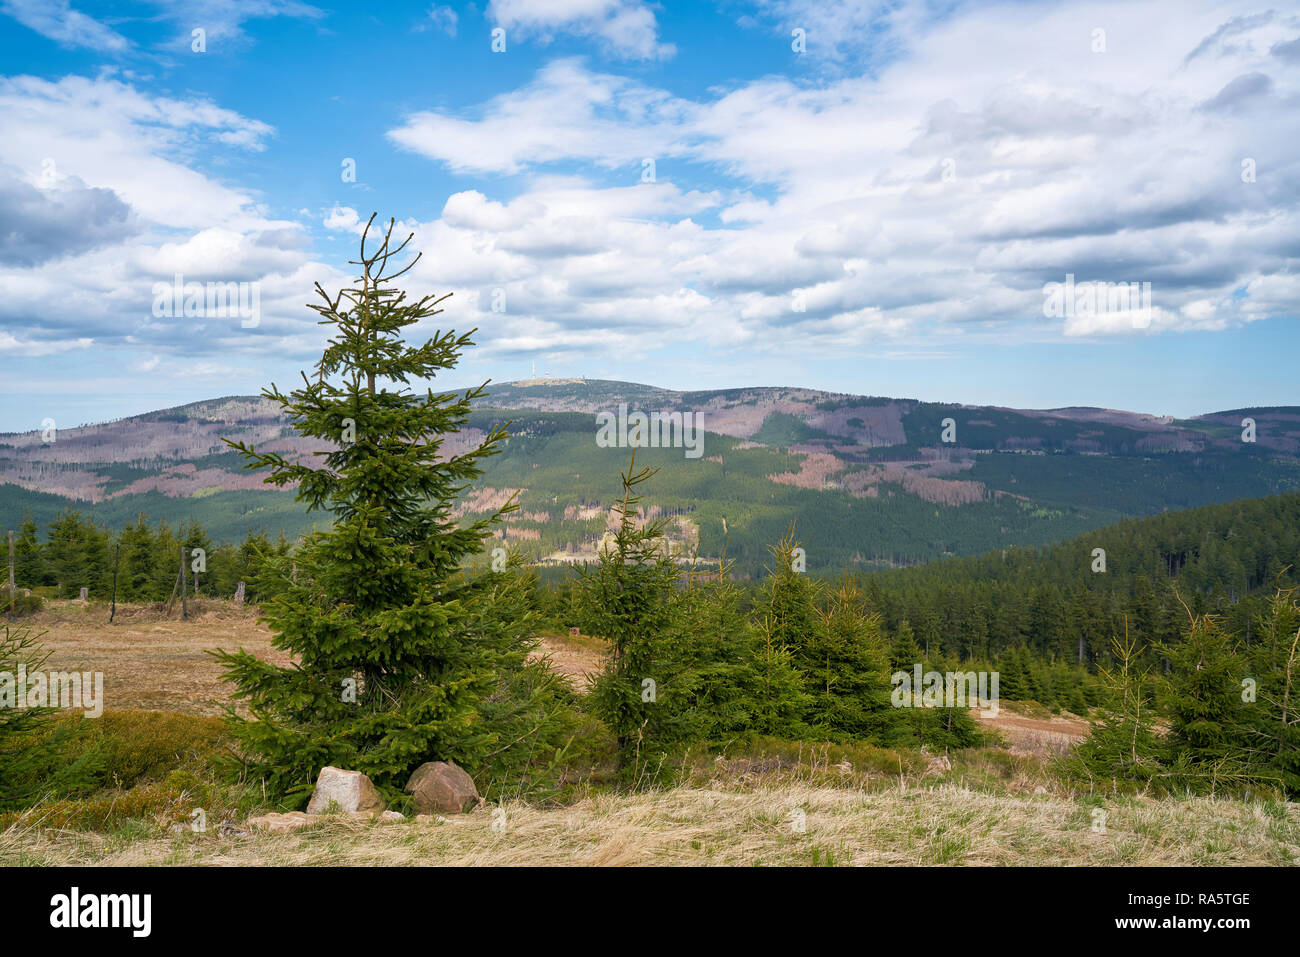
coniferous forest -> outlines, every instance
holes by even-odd
[[[441,456],[443,442],[463,428],[483,390],[444,394],[403,388],[455,367],[472,338],[446,331],[416,347],[403,338],[407,327],[441,312],[442,297],[408,300],[397,288],[391,225],[359,258],[360,281],[313,306],[335,333],[314,372],[295,392],[267,389],[303,435],[335,444],[314,463],[231,443],[268,482],[297,489],[299,501],[331,521],[296,543],[254,534],[239,543],[214,544],[200,526],[149,525],[146,515],[119,531],[104,530],[68,511],[43,530],[27,519],[15,540],[16,613],[36,613],[44,601],[73,598],[84,581],[126,603],[173,603],[178,585],[196,600],[230,596],[240,582],[292,664],[279,666],[241,649],[216,652],[233,694],[226,715],[241,776],[284,807],[302,806],[323,767],[361,771],[393,806],[409,806],[402,785],[433,757],[467,768],[475,778],[548,789],[572,778],[575,740],[618,788],[656,787],[680,772],[688,755],[760,740],[866,746],[884,753],[948,754],[998,744],[997,732],[976,721],[971,702],[898,694],[911,675],[997,675],[995,698],[1092,723],[1086,739],[1052,759],[1059,779],[1102,792],[1295,796],[1300,790],[1300,730],[1295,683],[1300,656],[1300,609],[1295,571],[1300,554],[1300,493],[1168,513],[1104,528],[1068,542],[869,574],[810,575],[797,527],[772,544],[764,576],[736,581],[727,562],[700,566],[667,547],[664,518],[646,517],[657,468],[637,465],[635,445],[618,480],[616,526],[594,562],[547,583],[492,538],[492,529],[518,505],[508,500],[486,519],[457,518],[453,506],[510,434],[502,425],[466,451]],[[39,791],[40,748],[65,748],[67,733],[29,719],[8,729],[0,760],[11,765],[0,800],[17,811]],[[586,690],[562,682],[537,654],[546,630],[597,637],[604,662]],[[39,653],[21,624],[8,630],[7,661]],[[91,787],[97,756],[72,759],[68,787]]]

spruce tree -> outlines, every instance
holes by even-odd
[[[921,649],[915,640],[912,628],[908,620],[904,619],[900,623],[890,647],[889,658],[891,668],[896,671],[906,671],[910,673],[917,663],[922,663],[924,656]]]
[[[281,486],[296,484],[298,500],[333,517],[333,526],[306,537],[295,555],[296,579],[282,572],[280,591],[261,607],[277,648],[295,656],[295,664],[284,668],[241,651],[216,653],[255,720],[237,722],[248,757],[274,794],[295,790],[300,801],[322,765],[365,771],[389,797],[397,797],[415,767],[429,760],[452,760],[472,770],[493,744],[479,709],[495,688],[492,649],[478,638],[495,597],[491,579],[457,574],[513,502],[485,518],[462,526],[453,512],[457,497],[480,474],[482,460],[496,452],[506,433],[499,426],[466,453],[444,454],[444,441],[463,427],[483,387],[459,393],[411,392],[410,380],[429,380],[455,365],[471,336],[440,331],[418,347],[403,342],[403,330],[440,312],[445,296],[409,300],[392,283],[414,265],[391,267],[411,239],[392,245],[392,220],[374,249],[366,250],[373,215],[362,236],[358,283],[331,296],[316,284],[323,304],[312,304],[331,336],[313,376],[288,395],[273,385],[262,393],[282,408],[298,435],[332,445],[314,464],[228,441],[249,460],[245,468],[269,470],[265,482]]]
[[[1166,745],[1177,783],[1194,789],[1217,790],[1220,785],[1239,786],[1250,776],[1246,716],[1241,695],[1244,670],[1219,622],[1212,617],[1191,615],[1187,638],[1175,645],[1159,645],[1159,650],[1170,663],[1168,706],[1171,720]]]
[[[803,572],[799,559],[799,548],[793,530],[776,545],[769,547],[773,563],[767,568],[768,575],[762,584],[758,610],[775,643],[789,651],[797,668],[803,673],[817,666],[817,655],[812,646],[817,626],[817,604],[821,588]]]
[[[782,540],[769,548],[772,564],[767,567],[767,576],[760,587],[755,612],[761,642],[758,647],[758,668],[764,701],[758,716],[757,731],[794,739],[807,733],[812,698],[808,692],[808,672],[816,667],[818,654],[814,647],[818,627],[817,604],[821,588],[803,572],[800,549],[792,529]]]
[[[37,525],[28,513],[25,515],[15,538],[15,586],[33,588],[51,583],[47,573],[44,547],[39,541]]]
[[[145,515],[140,512],[135,523],[124,528],[118,538],[120,569],[118,586],[121,599],[129,601],[156,601],[155,590],[152,586],[152,554],[154,546],[154,538]]]
[[[1291,798],[1300,795],[1300,604],[1296,600],[1296,587],[1284,588],[1279,586],[1257,620],[1259,639],[1251,656],[1258,682],[1256,701],[1248,708],[1254,744],[1279,787]]]
[[[891,700],[890,664],[880,631],[880,615],[868,612],[860,592],[849,577],[844,577],[830,593],[826,607],[818,611],[818,626],[805,650],[805,658],[812,663],[805,673],[807,691],[811,698],[809,723],[823,734],[834,739],[862,739],[881,746],[898,744],[902,724]]]
[[[756,705],[753,728],[757,733],[797,740],[809,732],[804,720],[812,702],[805,689],[805,678],[795,662],[794,656],[782,639],[782,630],[776,618],[765,613],[756,624],[759,640],[756,647],[755,667],[756,677]]]
[[[1126,631],[1124,638],[1113,637],[1111,644],[1113,667],[1100,671],[1109,695],[1098,719],[1092,725],[1089,735],[1061,760],[1062,767],[1075,779],[1086,780],[1091,788],[1107,781],[1127,787],[1148,786],[1163,773],[1159,752],[1160,746],[1154,731],[1149,669],[1140,663],[1141,656],[1137,641]]]
[[[669,555],[663,519],[649,522],[638,520],[640,497],[635,490],[659,470],[646,467],[636,471],[634,446],[630,466],[621,476],[622,498],[614,508],[619,522],[612,539],[601,551],[596,568],[583,570],[579,598],[589,628],[609,641],[611,652],[607,667],[594,683],[591,694],[595,711],[613,731],[616,743],[616,773],[626,783],[642,783],[655,778],[674,746],[689,736],[689,704],[694,688],[694,677],[683,666],[676,591],[677,567]]]
[[[691,735],[702,739],[719,739],[748,732],[754,728],[759,713],[765,706],[765,692],[758,686],[762,637],[739,610],[741,591],[728,575],[732,566],[725,558],[720,560],[718,574],[705,579],[695,573],[689,576],[688,586],[681,594],[678,621],[682,634],[679,644],[693,674],[693,688],[691,702]]]

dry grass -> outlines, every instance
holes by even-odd
[[[58,602],[23,622],[42,634],[40,641],[50,655],[46,669],[96,671],[104,673],[105,708],[159,710],[208,715],[221,713],[230,689],[222,679],[220,666],[206,651],[218,648],[233,650],[241,646],[261,657],[285,665],[289,656],[270,647],[270,632],[256,620],[258,612],[255,607],[236,608],[232,602],[207,600],[190,603],[190,619],[181,622],[179,602],[168,620],[160,606],[119,605],[115,624],[108,624],[109,608],[105,603]]]
[[[236,607],[231,601],[205,600],[190,603],[189,620],[181,621],[179,602],[168,619],[161,604],[146,606],[119,604],[114,624],[108,624],[109,605],[76,601],[55,602],[23,623],[42,633],[41,643],[49,653],[48,670],[98,671],[104,673],[106,708],[160,710],[203,715],[220,714],[229,698],[229,686],[221,679],[221,668],[207,651],[242,647],[260,657],[284,665],[291,657],[271,647],[271,631],[257,620],[257,606]],[[551,658],[552,667],[582,690],[588,674],[602,667],[605,645],[598,637],[543,633],[541,651]]]
[[[1300,810],[1293,806],[1198,799],[1153,801],[1127,799],[1106,804],[1106,832],[1093,832],[1093,805],[1054,795],[1001,795],[950,785],[871,791],[788,784],[744,790],[684,787],[635,795],[592,795],[565,809],[540,809],[521,804],[506,804],[504,830],[495,830],[493,812],[486,808],[444,821],[422,819],[381,825],[326,818],[300,831],[287,833],[182,834],[105,834],[13,828],[0,835],[0,865],[802,865],[1294,865],[1300,857]],[[794,821],[796,808],[805,814],[806,830],[798,834]]]

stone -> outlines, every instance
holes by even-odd
[[[948,757],[945,755],[930,760],[926,770],[926,774],[947,772],[952,770],[951,762]]]
[[[379,816],[379,821],[390,822],[394,822],[403,821],[407,818],[403,814],[394,810],[385,810]]]
[[[423,763],[412,775],[405,788],[406,792],[413,795],[417,811],[422,814],[462,813],[471,809],[479,803],[481,798],[472,779],[466,772],[453,763],[440,761]]]
[[[320,772],[306,813],[310,815],[323,814],[330,810],[333,804],[335,810],[349,814],[360,812],[379,812],[385,809],[384,801],[371,780],[364,773],[325,766]]]
[[[249,818],[248,827],[275,832],[296,830],[310,823],[310,819],[304,812],[296,811],[281,814],[273,812]]]

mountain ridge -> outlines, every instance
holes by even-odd
[[[1091,406],[1033,410],[933,402],[778,386],[683,392],[638,383],[556,378],[497,384],[475,407],[464,430],[445,439],[444,455],[467,450],[503,421],[514,421],[509,443],[470,491],[463,515],[475,515],[518,488],[522,507],[503,528],[500,539],[542,563],[590,559],[608,527],[608,511],[627,449],[600,447],[592,414],[625,404],[645,412],[691,411],[701,415],[705,447],[698,463],[684,458],[681,449],[645,449],[637,458],[662,470],[649,487],[649,507],[671,518],[676,546],[716,560],[724,548],[753,572],[764,560],[766,546],[794,524],[822,547],[813,565],[907,564],[1010,545],[1045,544],[1122,518],[1300,489],[1300,407],[1282,406],[1220,411],[1185,420]],[[120,525],[141,512],[170,521],[198,520],[218,538],[238,538],[254,529],[297,535],[329,516],[307,515],[291,491],[272,489],[221,441],[224,436],[311,461],[331,444],[297,436],[274,404],[262,397],[235,395],[197,401],[107,422],[58,431],[50,443],[38,432],[0,434],[0,520],[14,528],[26,511],[44,523],[65,507],[84,509],[101,524]],[[1242,416],[1255,419],[1255,442],[1242,442]]]

